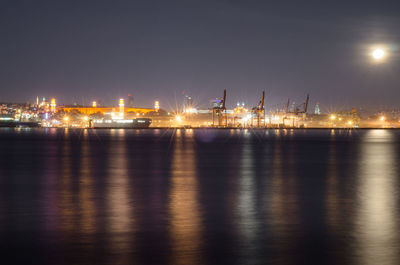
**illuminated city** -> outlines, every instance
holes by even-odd
[[[186,0],[2,0],[0,9],[0,263],[7,265],[366,265],[399,265],[400,258],[400,1],[389,0],[335,1]]]
[[[346,128],[352,129],[359,128],[400,128],[400,109],[387,109],[375,112],[367,111],[354,108],[348,109],[340,109],[336,111],[321,111],[319,102],[311,110],[310,98],[308,94],[303,103],[296,105],[291,103],[290,99],[279,108],[275,109],[268,109],[265,105],[265,90],[260,96],[259,104],[252,107],[243,102],[238,102],[229,109],[227,103],[226,89],[223,97],[210,100],[208,107],[199,107],[191,97],[185,96],[176,109],[165,109],[160,107],[160,101],[156,100],[153,107],[137,107],[133,105],[126,107],[124,98],[120,98],[116,106],[102,106],[93,101],[91,105],[56,105],[57,100],[53,98],[47,101],[45,97],[33,104],[27,103],[23,104],[1,103],[0,126],[5,127],[55,127],[90,128],[231,128]]]

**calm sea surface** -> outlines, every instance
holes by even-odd
[[[392,130],[167,130],[94,130],[48,129],[13,129],[1,128],[0,134],[0,244],[2,264],[194,264],[375,264],[400,264],[400,131]]]

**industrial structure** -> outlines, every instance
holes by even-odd
[[[225,126],[227,126],[228,125],[226,109],[226,89],[224,89],[223,98],[213,100],[212,115],[212,125],[215,126],[215,119],[219,120],[218,121],[218,127]]]
[[[263,89],[261,99],[258,105],[252,108],[252,114],[256,117],[257,123],[257,127],[261,127],[261,126],[265,127],[265,113],[264,104],[265,92]],[[261,124],[261,122],[262,120],[263,124]],[[253,119],[252,120],[253,122]],[[252,125],[253,127],[253,124]]]
[[[308,93],[305,102],[297,106],[294,106],[293,109],[292,109],[289,108],[290,100],[289,98],[286,105],[286,113],[289,114],[293,114],[295,115],[308,113],[307,112],[309,100],[309,95]]]
[[[287,103],[279,108],[266,110],[265,105],[265,90],[262,91],[258,104],[249,109],[245,102],[238,102],[232,110],[227,108],[227,90],[224,89],[222,98],[217,98],[211,101],[211,108],[201,109],[193,105],[194,99],[190,96],[184,94],[183,107],[174,111],[168,112],[160,108],[160,103],[157,99],[151,108],[132,107],[133,98],[128,96],[128,101],[121,97],[114,106],[104,106],[93,100],[89,106],[65,105],[56,105],[56,98],[47,99],[43,97],[41,101],[36,96],[33,104],[27,103],[22,104],[10,103],[4,103],[0,105],[0,126],[10,127],[23,126],[64,127],[89,128],[97,127],[106,128],[110,127],[119,128],[144,128],[149,126],[162,128],[170,127],[174,128],[181,127],[185,128],[206,127],[231,128],[372,128],[400,128],[400,110],[381,111],[369,116],[354,108],[350,110],[338,110],[328,113],[321,111],[320,106],[317,102],[311,114],[308,110],[310,98],[308,93],[304,102],[298,105],[288,99]]]
[[[291,109],[290,106],[290,99],[288,99],[287,103],[285,106],[285,114],[283,117],[283,126],[296,127],[296,123],[306,118],[306,114],[308,109],[309,99],[309,94],[307,94],[305,102],[299,105],[294,105]],[[304,121],[303,124],[299,124],[297,127],[304,127]],[[298,115],[302,113],[302,116]]]

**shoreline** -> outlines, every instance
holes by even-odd
[[[27,129],[76,129],[99,130],[121,129],[132,130],[158,130],[179,129],[183,129],[188,130],[186,129],[203,130],[367,130],[371,129],[390,130],[396,130],[400,129],[400,128],[393,128],[371,127],[360,127],[356,128],[342,127],[308,127],[304,128],[292,127],[267,127],[263,128],[255,127],[246,128],[238,127],[159,127],[137,128],[120,128],[116,127],[102,128],[75,127],[44,127],[36,126],[32,127],[28,126],[0,126],[0,129],[4,128]]]

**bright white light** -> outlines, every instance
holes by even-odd
[[[180,117],[179,115],[175,117],[177,122],[182,122],[182,120],[181,115]]]
[[[374,59],[379,60],[384,58],[386,54],[384,50],[380,48],[377,48],[373,50],[372,55]]]
[[[245,123],[246,123],[251,119],[251,115],[247,115],[241,119],[243,120],[242,121]]]

